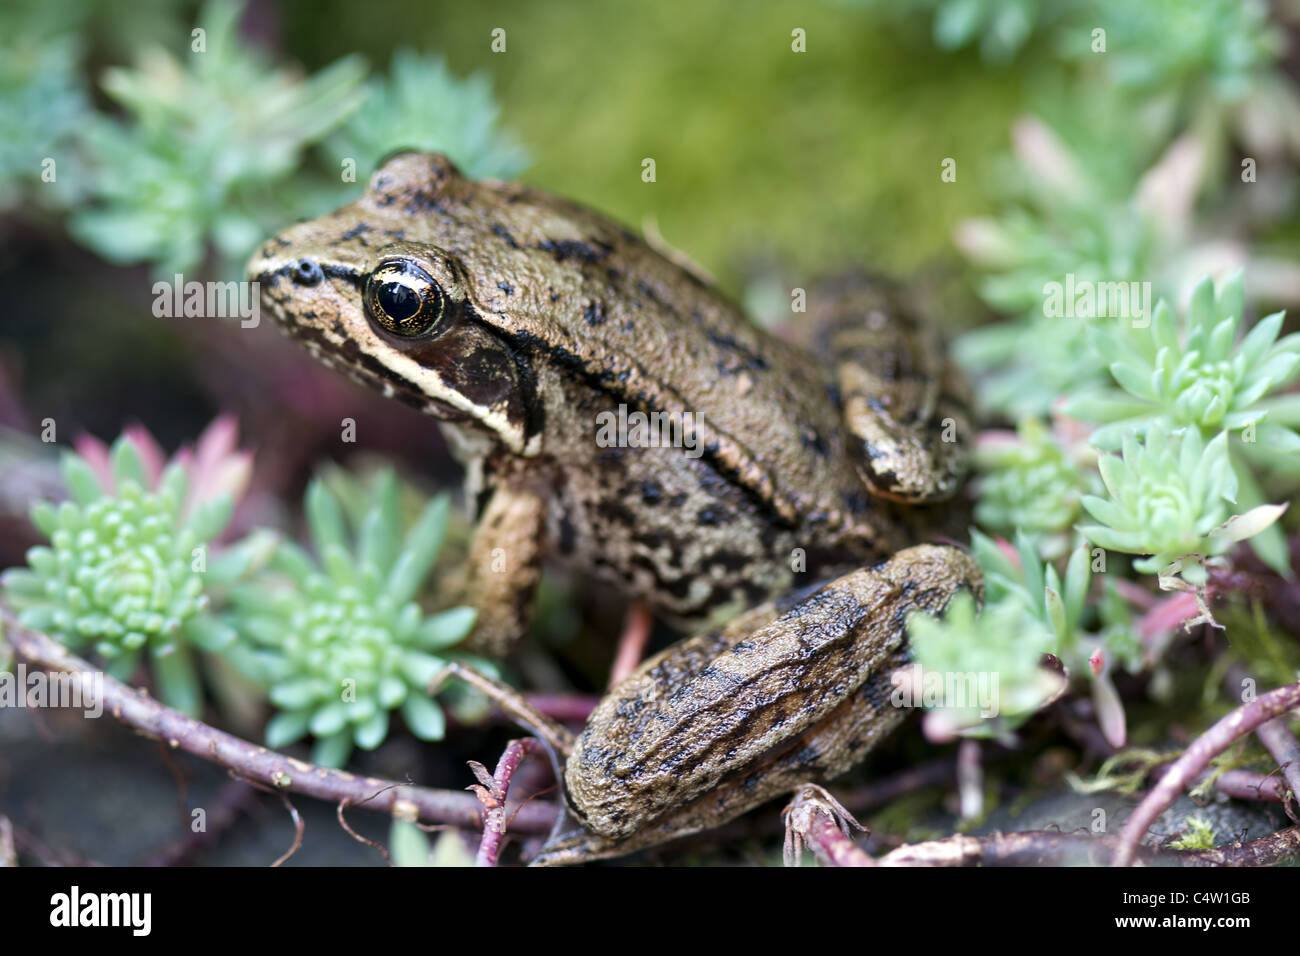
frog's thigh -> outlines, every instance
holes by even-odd
[[[814,647],[819,637],[803,626],[819,620],[830,605],[849,615],[858,607],[871,610],[859,627],[856,640],[870,646],[873,664],[860,684],[797,734],[755,741],[735,740],[697,741],[706,751],[684,761],[667,739],[650,740],[657,757],[677,769],[668,774],[681,782],[683,765],[716,752],[761,752],[761,756],[742,765],[720,767],[715,784],[682,804],[641,823],[633,832],[615,836],[575,831],[547,845],[535,862],[547,866],[621,855],[720,825],[807,782],[828,780],[848,770],[903,720],[908,711],[892,704],[890,674],[906,660],[903,629],[910,610],[939,612],[959,589],[982,593],[980,570],[965,553],[950,547],[926,545],[906,549],[876,568],[855,571],[837,578],[778,616],[765,611],[754,616],[758,630],[730,627],[723,632],[688,640],[655,657],[611,692],[599,709],[565,770],[568,794],[582,803],[583,817],[636,817],[647,803],[653,805],[660,782],[656,773],[622,773],[630,768],[598,761],[583,768],[582,748],[617,742],[633,760],[647,738],[632,739],[629,722],[653,728],[673,721],[676,702],[694,697],[693,709],[700,713],[732,713],[741,728],[761,728],[769,725],[764,713],[749,710],[757,695],[741,691],[733,676],[720,682],[712,678],[736,659],[736,645],[744,645],[745,656],[756,652],[755,644],[786,632],[798,633],[801,644]],[[644,683],[654,670],[675,675],[682,683],[671,693],[648,693]],[[615,740],[603,741],[591,737],[602,710]],[[718,689],[713,702],[699,700],[698,692],[710,683]],[[820,674],[809,694],[824,688],[833,675]],[[782,711],[789,705],[777,695],[771,705]],[[652,792],[637,792],[638,777]],[[607,770],[615,770],[615,777],[602,779]]]
[[[869,489],[876,495],[906,502],[921,502],[944,499],[956,491],[965,472],[969,431],[966,389],[959,372],[945,357],[944,345],[936,329],[919,319],[900,293],[876,280],[852,278],[813,291],[810,324],[815,330],[812,348],[831,363],[840,393],[843,419],[859,456],[859,471]]]
[[[476,627],[465,643],[468,650],[498,658],[509,652],[527,630],[541,564],[541,543],[545,506],[541,497],[527,490],[504,486],[496,489],[476,524],[468,561],[466,588],[466,599],[478,612]]]

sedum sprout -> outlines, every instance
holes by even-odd
[[[315,558],[297,544],[282,542],[269,567],[275,572],[231,591],[232,619],[243,640],[230,654],[237,667],[270,687],[270,700],[280,711],[266,726],[267,745],[278,748],[310,734],[316,738],[312,761],[327,766],[342,766],[355,746],[373,750],[387,737],[391,712],[398,709],[411,731],[423,740],[440,740],[446,727],[442,708],[424,691],[446,662],[445,650],[462,640],[473,627],[474,611],[463,606],[427,616],[416,601],[439,552],[447,520],[448,500],[444,495],[429,501],[404,535],[396,475],[386,470],[378,479],[372,503],[352,530],[336,495],[317,479],[308,487],[305,502]]]

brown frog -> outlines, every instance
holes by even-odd
[[[478,650],[501,655],[524,632],[542,559],[566,561],[681,627],[755,607],[726,627],[682,642],[642,666],[598,707],[566,768],[566,796],[580,827],[552,843],[547,863],[596,858],[714,825],[806,780],[831,777],[857,760],[902,713],[881,705],[884,679],[904,655],[903,620],[909,610],[939,610],[956,588],[979,588],[978,570],[954,547],[912,546],[951,522],[941,503],[958,489],[965,467],[963,391],[933,331],[916,320],[899,290],[859,276],[812,287],[795,343],[757,329],[725,296],[618,224],[571,202],[510,182],[469,180],[440,154],[401,153],[383,163],[359,201],[271,238],[248,265],[266,307],[324,363],[437,417],[462,464],[478,517],[465,586],[480,616],[472,640]]]

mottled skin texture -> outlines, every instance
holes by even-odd
[[[729,300],[619,225],[578,205],[516,184],[468,180],[440,155],[405,153],[384,163],[359,201],[269,239],[248,267],[270,312],[323,362],[439,418],[455,455],[464,463],[478,522],[465,572],[465,592],[480,614],[472,639],[480,651],[503,654],[524,631],[541,560],[565,561],[681,625],[753,607],[729,625],[675,645],[619,684],[596,710],[565,768],[566,801],[577,823],[549,843],[537,862],[568,863],[621,854],[716,825],[805,782],[833,777],[852,765],[905,715],[888,703],[889,672],[906,658],[903,619],[910,609],[940,610],[955,590],[980,588],[977,568],[956,548],[912,544],[964,527],[961,512],[941,505],[961,484],[967,430],[962,389],[932,331],[916,321],[899,291],[859,276],[808,289],[808,314],[795,323],[800,342],[786,342],[752,326]],[[631,411],[692,415],[698,458],[672,447],[600,447],[598,414]],[[394,291],[419,290],[419,312],[407,311]]]
[[[933,509],[900,507],[888,498],[919,502],[946,498],[957,488],[964,460],[965,424],[939,349],[880,285],[857,279],[809,292],[808,352],[755,328],[730,301],[619,225],[587,209],[517,184],[466,179],[441,155],[403,153],[386,162],[360,200],[320,219],[294,226],[266,243],[248,267],[276,319],[325,363],[442,419],[481,512],[512,514],[509,528],[482,524],[466,586],[481,616],[473,639],[482,651],[501,653],[523,632],[538,559],[545,554],[568,561],[682,625],[724,608],[736,611],[769,597],[887,555],[926,536],[936,517]],[[441,287],[447,302],[443,319],[428,333],[410,338],[390,334],[368,318],[361,293],[367,274],[394,256],[417,262]],[[695,413],[700,458],[675,448],[597,446],[596,416],[622,405],[648,412]],[[536,530],[536,546],[522,548],[520,527]],[[505,576],[481,558],[505,555]]]

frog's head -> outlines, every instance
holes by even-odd
[[[265,242],[248,264],[249,278],[259,283],[262,303],[287,333],[300,340],[317,358],[390,397],[396,397],[444,420],[477,423],[517,454],[536,454],[539,438],[531,427],[527,374],[507,344],[484,318],[464,261],[479,244],[465,214],[481,184],[468,180],[442,155],[405,152],[391,157],[375,172],[362,198],[318,219],[297,224]]]

